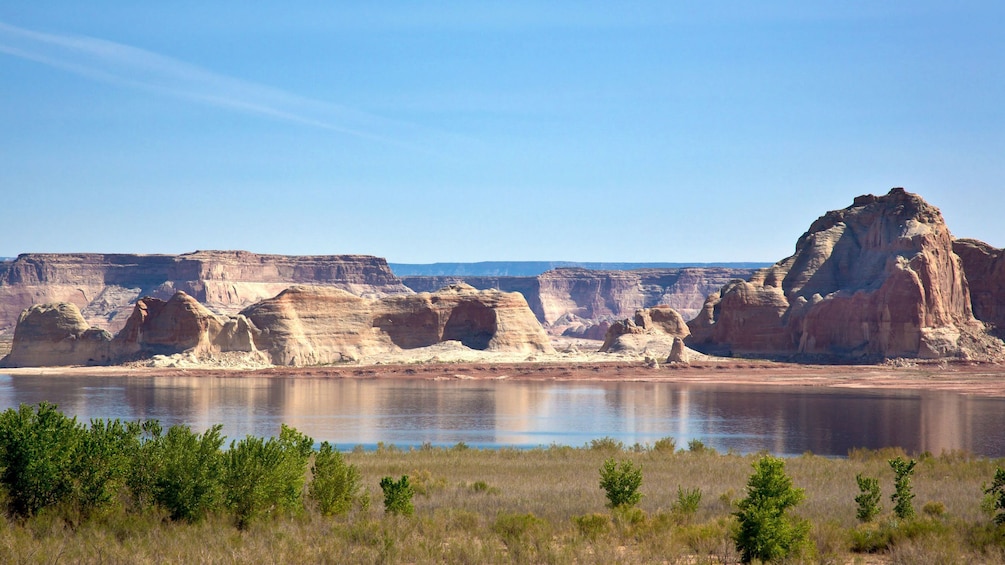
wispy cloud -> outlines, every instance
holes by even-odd
[[[300,96],[283,90],[217,73],[183,61],[131,46],[93,37],[39,32],[0,22],[0,53],[36,62],[95,80],[123,87],[133,88],[239,112],[271,118],[393,144],[401,144],[400,134],[414,126],[342,106]]]

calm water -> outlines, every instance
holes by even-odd
[[[608,435],[630,445],[672,436],[681,447],[694,438],[717,449],[746,453],[764,450],[781,455],[812,453],[843,456],[853,447],[902,446],[910,452],[962,449],[991,457],[1005,457],[1005,399],[969,397],[950,393],[910,391],[841,391],[811,388],[743,387],[724,385],[683,385],[660,383],[575,383],[479,381],[417,381],[328,379],[152,377],[53,377],[0,375],[0,409],[48,401],[85,421],[92,418],[157,419],[166,424],[185,423],[200,431],[219,422],[229,438],[277,435],[280,423],[287,423],[319,441],[329,440],[344,448],[360,444],[369,447],[381,442],[402,446],[466,444],[477,447],[570,445],[577,446]]]

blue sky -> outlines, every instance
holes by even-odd
[[[848,206],[855,196],[902,186],[940,207],[954,235],[1005,245],[1005,4],[997,2],[210,2],[0,2],[0,255],[64,251],[174,253],[203,249],[235,249],[284,254],[372,253],[396,262],[511,260],[637,261],[775,261],[791,253],[798,236],[824,211]]]

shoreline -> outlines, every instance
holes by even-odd
[[[130,365],[20,368],[0,369],[0,374],[15,376],[74,376],[243,378],[247,377],[278,378],[331,379],[338,378],[428,380],[437,381],[466,380],[584,382],[642,382],[684,384],[724,384],[744,386],[788,386],[867,390],[911,390],[938,391],[985,397],[1005,397],[1005,365],[964,362],[908,362],[901,364],[861,365],[814,365],[754,360],[722,359],[684,365],[667,365],[651,367],[642,361],[573,361],[412,363],[259,368],[239,367],[151,367]]]

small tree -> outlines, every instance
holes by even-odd
[[[341,514],[347,512],[356,498],[360,487],[360,473],[356,467],[345,463],[343,456],[327,442],[323,442],[315,457],[312,469],[313,478],[308,488],[308,496],[316,502],[321,513],[325,515]]]
[[[641,466],[636,466],[629,460],[624,460],[618,465],[612,457],[605,461],[600,470],[600,486],[605,492],[611,508],[628,507],[636,506],[643,496],[638,490],[642,481],[642,471]]]
[[[139,483],[145,480],[150,480],[153,500],[169,511],[172,519],[196,522],[218,507],[221,501],[221,476],[223,472],[224,457],[220,449],[224,441],[221,431],[222,425],[216,424],[202,434],[195,434],[187,425],[172,425],[163,437],[157,436],[141,449],[141,453],[151,458],[149,466],[137,471],[134,480]],[[141,475],[150,474],[149,479],[144,479]]]
[[[915,516],[915,512],[912,503],[914,496],[911,484],[911,478],[915,466],[917,462],[912,459],[908,461],[899,456],[888,461],[895,474],[895,481],[894,485],[895,491],[891,496],[891,500],[895,503],[894,512],[899,519],[910,519]]]
[[[865,477],[861,474],[857,474],[856,480],[860,490],[860,494],[854,498],[858,506],[856,514],[857,519],[861,522],[870,522],[881,512],[882,508],[880,504],[881,496],[879,481],[877,478]]]
[[[383,477],[379,483],[384,495],[384,500],[385,512],[393,514],[410,515],[414,513],[414,507],[412,503],[412,498],[414,494],[414,490],[409,483],[407,475],[403,475],[398,481],[394,481],[391,477],[387,476]]]
[[[794,520],[786,515],[787,510],[799,504],[805,497],[804,490],[793,488],[791,479],[785,474],[783,459],[765,455],[753,464],[755,471],[747,482],[747,497],[739,502],[739,510],[736,514],[740,526],[735,536],[736,546],[744,563],[754,560],[771,561],[782,559],[798,551],[806,543],[809,527],[808,523]]]
[[[997,512],[993,519],[995,523],[1000,525],[1005,524],[1005,470],[997,467],[992,485],[984,489],[984,494],[991,497],[993,511]]]
[[[273,437],[266,441],[261,438],[250,436],[232,445],[227,453],[224,484],[227,505],[233,513],[238,527],[244,529],[259,516],[298,510],[300,506],[308,459],[312,451],[313,440],[290,427],[282,424],[279,439]]]

